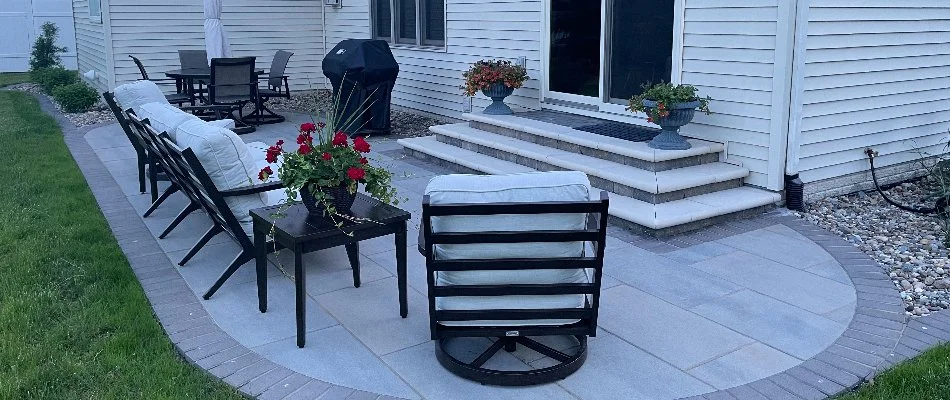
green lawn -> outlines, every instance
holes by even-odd
[[[112,235],[90,191],[65,145],[61,132],[52,118],[42,113],[36,101],[22,92],[0,91],[0,175],[5,179],[0,188],[0,313],[0,399],[118,399],[163,398],[238,399],[240,394],[193,367],[179,357],[152,314],[143,292]]]
[[[943,400],[950,399],[950,343],[933,349],[907,362],[898,365],[876,377],[873,382],[865,385],[855,392],[838,397],[839,400]]]
[[[0,73],[0,87],[21,83],[28,82],[29,80],[29,74],[25,72],[20,73]]]

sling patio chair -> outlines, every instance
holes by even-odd
[[[168,78],[164,79],[158,79],[150,78],[142,62],[136,56],[129,55],[141,74],[142,80],[151,81],[156,83],[171,82],[176,82],[176,93],[170,94],[165,94],[166,101],[171,104],[176,104],[180,105],[187,103],[194,105],[194,99],[186,93],[184,88],[177,80]]]
[[[243,110],[246,105],[256,100],[258,85],[255,72],[255,57],[240,57],[238,58],[216,58],[211,60],[210,81],[207,86],[208,92],[207,101],[203,104],[190,107],[182,107],[182,109],[199,113],[210,112],[210,116],[205,118],[218,119],[230,118],[235,121],[237,126],[233,131],[238,134],[254,132],[255,128],[243,121]]]
[[[433,178],[426,189],[423,202],[419,249],[426,259],[429,315],[431,339],[436,340],[436,358],[443,366],[456,375],[486,384],[512,386],[541,384],[566,377],[581,367],[587,356],[587,337],[596,335],[607,221],[608,199],[606,191],[594,196],[587,176],[576,170],[505,175],[446,175]],[[520,370],[500,370],[485,368],[486,363],[500,350],[515,351],[518,344],[553,359],[554,366]],[[489,347],[474,358],[451,354],[453,340],[466,337],[494,339]],[[533,337],[552,337],[569,343],[556,350]]]
[[[267,75],[267,83],[266,87],[258,87],[255,100],[255,110],[243,118],[247,122],[255,125],[278,123],[282,122],[286,119],[269,109],[265,104],[272,98],[290,98],[289,78],[285,73],[286,67],[290,58],[294,53],[282,50],[278,50],[275,54],[272,61],[270,69]]]
[[[178,50],[180,66],[183,69],[190,69],[205,70],[209,68],[209,63],[206,50]],[[196,79],[189,81],[185,81],[179,82],[185,90],[193,99],[197,98],[203,102],[208,89],[205,87],[209,82],[205,79]]]

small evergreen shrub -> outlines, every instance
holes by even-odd
[[[99,96],[95,90],[82,82],[71,83],[73,84],[55,87],[53,91],[53,98],[62,108],[64,112],[71,113],[84,112],[97,103]]]
[[[66,51],[66,47],[56,46],[56,40],[58,37],[58,27],[53,22],[47,22],[42,25],[42,34],[37,37],[33,45],[30,62],[30,70],[32,71],[59,66],[61,65],[61,59],[59,54]]]
[[[56,87],[74,84],[80,81],[79,77],[76,71],[71,71],[61,67],[51,67],[35,70],[31,72],[31,80],[40,86],[44,93],[51,94]]]

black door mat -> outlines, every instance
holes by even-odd
[[[575,127],[575,129],[601,135],[629,141],[636,142],[641,142],[650,141],[661,132],[659,129],[654,129],[618,122],[606,122],[597,124]]]
[[[575,129],[610,137],[636,142],[642,142],[651,140],[660,133],[660,130],[591,117],[548,110],[542,110],[538,111],[531,111],[516,114],[517,116],[569,127]]]

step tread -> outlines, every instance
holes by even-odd
[[[595,157],[553,148],[473,128],[463,123],[430,127],[432,132],[487,147],[551,164],[562,168],[581,171],[588,174],[653,194],[665,193],[747,177],[750,173],[747,168],[725,163],[719,162],[655,172]]]
[[[585,147],[593,148],[626,156],[650,162],[660,162],[706,154],[724,152],[724,144],[696,139],[686,138],[692,146],[689,150],[658,150],[649,147],[646,142],[633,142],[574,129],[570,127],[511,115],[489,115],[473,113],[468,113],[461,115],[463,120],[483,123],[563,141]]]
[[[752,187],[745,186],[658,204],[653,204],[617,194],[610,193],[611,204],[609,213],[613,216],[653,229],[661,229],[745,210],[776,203],[781,200],[780,194]],[[530,168],[439,142],[432,136],[400,139],[397,142],[405,147],[479,171],[494,174],[517,173],[535,171]]]

